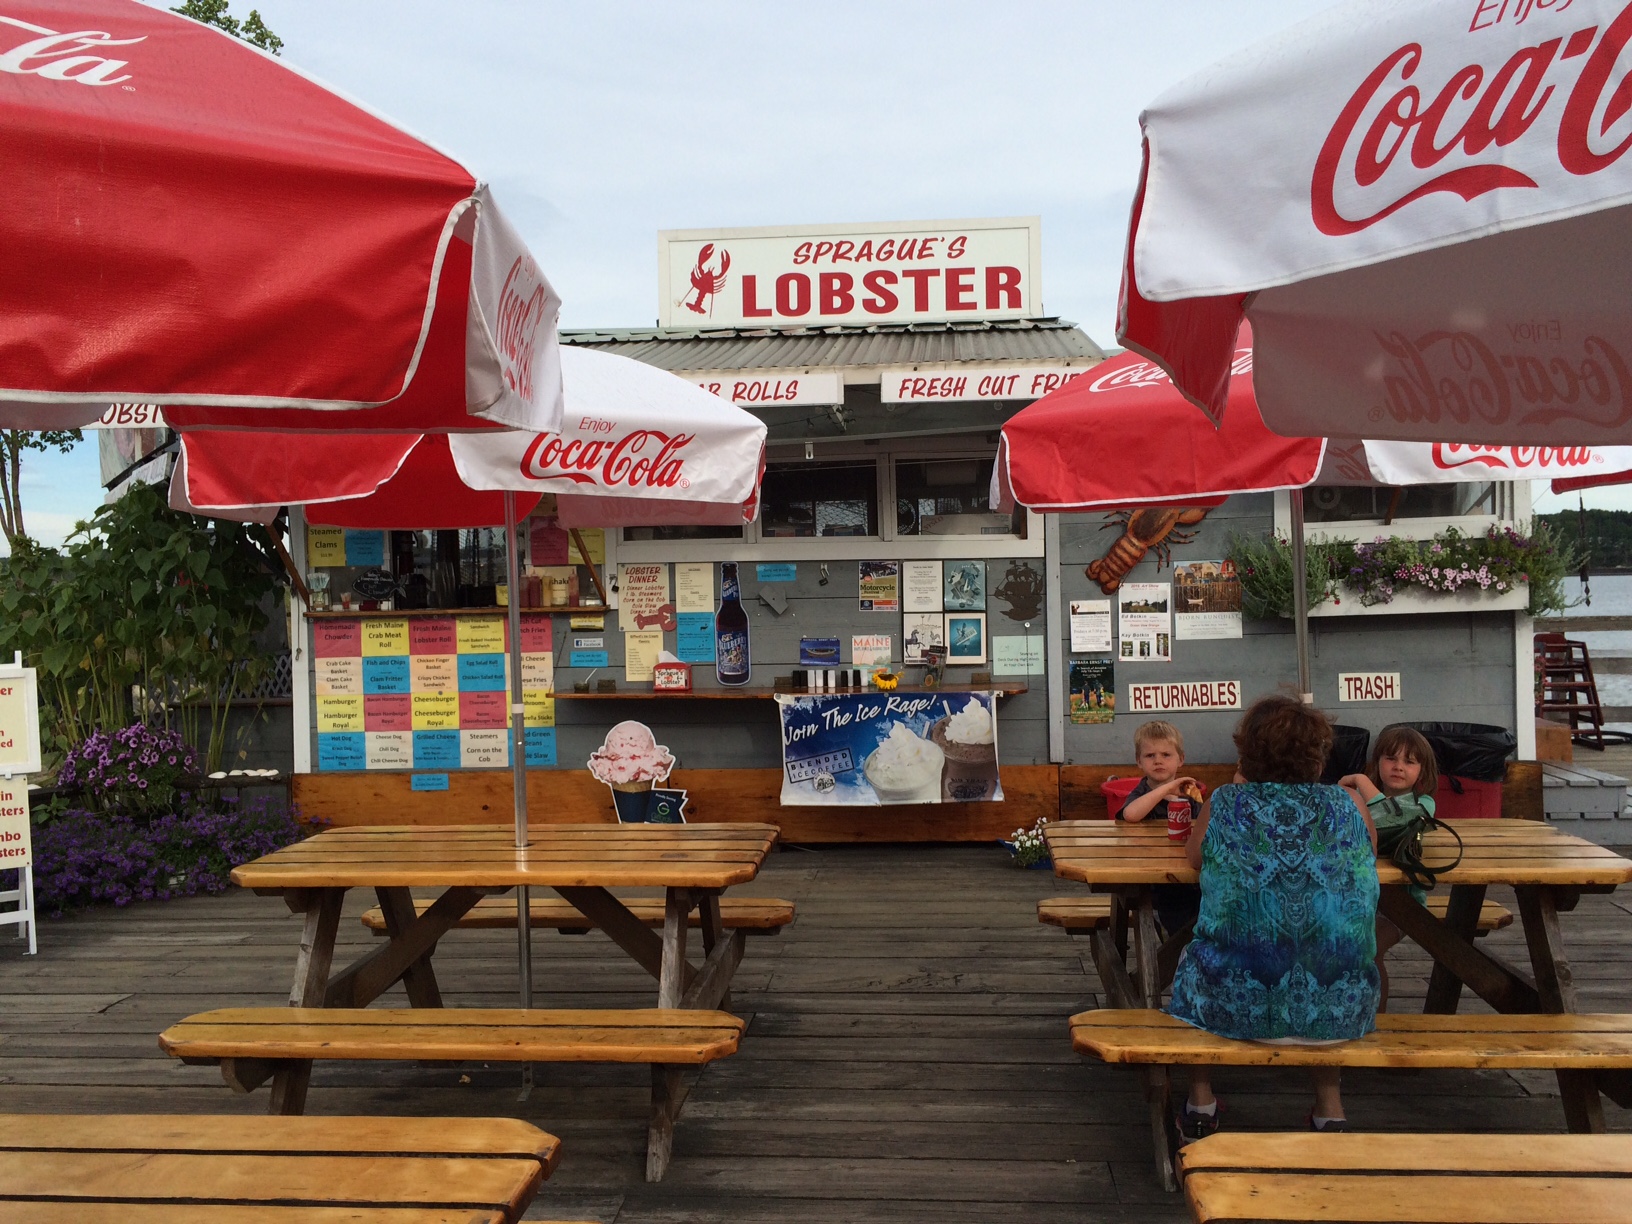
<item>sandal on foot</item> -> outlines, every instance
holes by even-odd
[[[1182,1143],[1187,1144],[1206,1137],[1219,1131],[1223,1109],[1222,1102],[1216,1102],[1214,1113],[1208,1114],[1194,1111],[1187,1101],[1178,1112],[1175,1119]]]
[[[1323,1124],[1318,1125],[1312,1112],[1306,1118],[1306,1123],[1309,1130],[1316,1133],[1350,1133],[1350,1127],[1347,1119],[1325,1119]]]

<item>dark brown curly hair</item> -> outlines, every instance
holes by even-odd
[[[1334,736],[1331,722],[1324,713],[1289,696],[1271,695],[1258,700],[1245,712],[1233,736],[1238,751],[1240,773],[1249,782],[1312,783],[1320,779]]]

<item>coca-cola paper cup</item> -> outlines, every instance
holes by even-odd
[[[1193,815],[1190,800],[1182,798],[1170,798],[1166,803],[1167,819],[1167,834],[1170,841],[1185,842],[1191,834]]]

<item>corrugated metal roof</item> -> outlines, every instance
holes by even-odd
[[[962,362],[1031,361],[1104,358],[1104,353],[1076,324],[1054,317],[1010,321],[761,329],[608,329],[561,331],[560,342],[600,349],[670,370],[827,369],[838,367],[877,367]]]

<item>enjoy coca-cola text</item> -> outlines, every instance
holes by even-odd
[[[523,454],[520,471],[531,479],[565,478],[576,483],[613,488],[688,488],[690,480],[683,474],[684,458],[678,453],[694,440],[695,434],[668,434],[655,430],[635,430],[618,439],[569,438],[556,434],[538,435]]]
[[[1632,145],[1632,129],[1607,147],[1599,147],[1611,126],[1625,118],[1632,75],[1614,76],[1618,58],[1632,37],[1631,3],[1605,29],[1589,26],[1517,49],[1499,67],[1468,63],[1441,81],[1415,80],[1425,56],[1422,45],[1413,41],[1393,51],[1372,70],[1339,113],[1317,157],[1311,184],[1311,215],[1319,231],[1334,236],[1358,233],[1417,200],[1436,193],[1452,193],[1467,201],[1495,190],[1537,188],[1537,180],[1514,163],[1553,160],[1570,175],[1591,175],[1615,163]],[[1367,204],[1364,215],[1348,216],[1339,207],[1338,196],[1373,187],[1391,170],[1406,181],[1384,201]],[[1524,154],[1488,155],[1524,140]],[[1402,170],[1407,162],[1417,173]]]
[[[1399,423],[1482,422],[1540,427],[1562,420],[1583,421],[1609,430],[1632,421],[1632,371],[1617,350],[1603,338],[1594,335],[1582,342],[1579,357],[1559,355],[1547,359],[1529,354],[1507,355],[1497,353],[1481,337],[1467,332],[1433,331],[1412,339],[1399,332],[1376,336],[1381,350],[1393,363],[1383,375],[1383,403],[1370,411],[1373,421],[1388,416]]]

